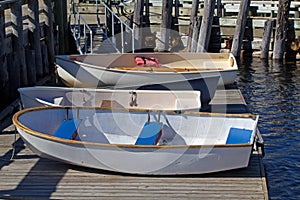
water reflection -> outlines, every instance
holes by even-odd
[[[300,62],[292,63],[275,63],[259,60],[261,59],[249,59],[241,61],[239,71],[237,83],[243,94],[246,101],[249,106],[249,111],[260,116],[259,126],[260,130],[263,135],[266,144],[265,148],[266,154],[264,161],[267,173],[270,196],[271,199],[300,199],[300,183],[299,179],[300,175],[300,121],[299,117],[300,113]]]

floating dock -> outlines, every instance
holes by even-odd
[[[268,191],[260,147],[252,153],[249,166],[246,168],[202,175],[176,176],[140,176],[123,174],[104,171],[70,165],[55,161],[39,157],[30,151],[24,144],[12,124],[0,132],[0,199],[257,199],[268,199]],[[236,107],[245,103],[239,90],[234,89],[232,90],[218,90],[212,102],[213,105],[220,105],[230,101],[232,105],[226,108]]]

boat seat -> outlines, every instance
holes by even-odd
[[[249,143],[252,134],[252,130],[243,129],[237,128],[230,128],[230,129],[226,142],[226,144],[240,144]]]
[[[77,130],[79,125],[81,121],[82,120],[73,119],[69,119],[71,120],[64,120],[53,135],[53,136],[58,137],[64,139],[69,139],[74,140],[76,138],[77,134]]]
[[[158,142],[162,134],[162,131],[163,123],[153,122],[146,122],[137,139],[135,145],[156,145]]]
[[[120,108],[124,108],[123,106],[116,101],[112,100],[102,100],[100,108],[105,109]]]

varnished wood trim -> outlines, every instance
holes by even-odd
[[[65,109],[66,111],[69,109],[81,109],[81,107],[37,107],[33,108],[30,108],[24,109],[18,112],[14,115],[12,120],[14,124],[17,128],[21,129],[28,134],[30,134],[37,137],[61,143],[73,145],[87,146],[95,146],[111,148],[145,148],[149,149],[174,148],[217,148],[240,147],[248,147],[254,145],[249,143],[247,144],[235,144],[213,145],[160,145],[141,145],[113,144],[108,144],[91,142],[87,142],[72,140],[68,140],[59,138],[39,132],[30,129],[18,121],[18,118],[22,115],[26,113],[31,112],[48,109],[60,109],[58,110]],[[124,111],[128,111],[130,110],[122,109],[113,109],[116,110]],[[85,109],[96,109],[92,107],[87,107],[89,108],[82,108]],[[135,111],[139,112],[143,112],[145,111],[135,110]],[[232,116],[237,114],[231,114],[231,116]],[[101,109],[104,110],[110,110],[108,109]],[[224,116],[222,113],[220,116]],[[211,114],[213,113],[209,113],[207,114]]]

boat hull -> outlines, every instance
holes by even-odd
[[[32,151],[41,156],[76,165],[105,170],[117,172],[134,174],[155,175],[201,174],[247,167],[252,150],[257,127],[258,117],[246,115],[206,114],[188,112],[183,114],[175,113],[169,113],[117,110],[105,110],[101,109],[72,107],[64,108],[51,107],[43,108],[24,109],[14,115],[13,122],[25,143]],[[149,124],[151,118],[162,124],[161,135],[156,144],[136,144],[146,122]],[[77,136],[68,139],[55,134],[63,122],[76,118],[82,122],[76,129]],[[240,131],[241,136],[235,136],[231,133],[233,128]],[[64,134],[69,131],[65,130]]]
[[[70,65],[68,70],[58,66],[57,70],[62,80],[66,85],[70,87],[89,88],[98,88],[105,85],[113,87],[107,87],[111,89],[140,90],[195,90],[201,92],[201,104],[206,105],[210,102],[214,95],[217,88],[220,76],[218,75],[210,75],[204,78],[200,77],[197,75],[191,76],[186,78],[180,75],[176,75],[164,76],[169,82],[163,82],[164,77],[159,76],[148,78],[144,78],[137,74],[124,74],[106,73],[105,75],[98,73],[98,77],[104,76],[110,79],[108,81],[102,80],[100,84],[97,76],[97,72],[87,72],[95,75],[91,76],[92,75],[79,76],[75,75],[72,71],[72,67]],[[126,80],[124,81],[124,76],[126,76]],[[128,80],[137,80],[135,81],[126,81]]]
[[[95,87],[105,85],[143,85],[157,83],[163,83],[174,82],[174,80],[180,81],[201,78],[205,78],[211,76],[219,76],[221,77],[218,83],[219,86],[222,86],[234,83],[236,77],[237,65],[234,56],[230,54],[216,54],[208,53],[204,54],[194,53],[149,53],[147,54],[96,54],[80,56],[72,55],[71,56],[61,55],[56,57],[57,66],[59,75],[65,83],[71,86],[84,87]],[[134,67],[127,67],[130,66],[136,66],[134,60],[136,56],[150,57],[155,57],[160,61],[163,68],[156,68],[151,67],[143,70],[141,66],[137,72]],[[169,69],[172,71],[164,71],[164,69]],[[177,69],[176,73],[171,69]],[[157,73],[158,71],[163,73]]]
[[[203,105],[207,105],[213,97],[220,82],[225,83],[235,78],[236,70],[231,70],[225,71],[221,74],[219,71],[201,72],[178,73],[170,72],[151,72],[129,71],[115,70],[105,67],[97,66],[78,61],[70,60],[68,56],[57,56],[57,71],[60,78],[67,86],[85,88],[97,88],[105,86],[110,86],[115,89],[132,89],[155,90],[196,90],[201,92],[201,102]]]
[[[252,149],[252,145],[232,147],[213,147],[169,148],[150,148],[148,147],[135,149],[122,147],[112,147],[74,144],[72,145],[66,143],[47,140],[29,134],[23,129],[17,128],[22,138],[30,149],[39,156],[52,159],[63,162],[80,166],[116,172],[147,175],[175,175],[198,174],[202,174],[247,167]]]
[[[22,102],[23,108],[28,108],[42,106],[75,106],[110,107],[117,107],[129,109],[166,110],[198,110],[201,108],[200,93],[199,91],[173,91],[135,90],[115,90],[103,89],[81,88],[51,87],[43,86],[38,86],[34,87],[18,88]]]

